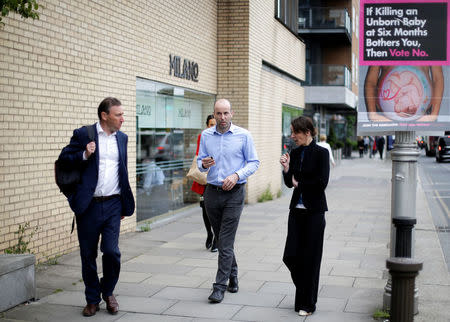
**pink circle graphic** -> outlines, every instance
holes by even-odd
[[[430,103],[431,97],[431,92],[430,83],[426,76],[420,69],[410,66],[398,66],[385,75],[385,77],[380,81],[378,89],[378,102],[380,107],[386,116],[393,120],[406,121],[414,120],[425,114],[425,112]]]

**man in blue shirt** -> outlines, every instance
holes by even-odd
[[[238,271],[234,251],[234,240],[245,199],[245,185],[247,178],[257,170],[259,162],[251,134],[246,130],[231,123],[233,112],[230,102],[225,99],[219,99],[214,106],[214,117],[217,125],[202,132],[198,157],[198,168],[204,172],[209,170],[207,177],[207,186],[204,193],[204,204],[216,237],[218,235],[218,247],[219,253],[218,268],[212,294],[207,298],[213,303],[218,303],[222,301],[226,290],[233,293],[238,292]]]

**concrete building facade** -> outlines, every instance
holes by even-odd
[[[17,243],[19,225],[30,224],[25,236],[29,248],[41,261],[75,250],[78,244],[76,233],[69,234],[73,216],[65,199],[54,183],[54,163],[63,147],[68,143],[74,129],[97,121],[97,106],[104,97],[113,96],[121,99],[125,112],[125,121],[122,130],[129,135],[128,154],[129,177],[137,202],[136,215],[122,221],[122,232],[134,231],[138,221],[173,212],[197,202],[199,198],[189,190],[191,183],[185,177],[196,148],[197,137],[203,128],[206,116],[212,113],[214,100],[218,98],[230,98],[235,112],[234,123],[251,131],[261,162],[260,168],[247,184],[247,201],[253,203],[268,187],[274,195],[281,188],[281,178],[278,158],[281,152],[282,114],[285,106],[297,111],[304,109],[304,93],[300,83],[305,73],[305,50],[303,42],[276,18],[277,2],[260,0],[235,1],[229,0],[180,1],[41,0],[40,20],[24,20],[14,15],[5,18],[0,33],[0,253]]]

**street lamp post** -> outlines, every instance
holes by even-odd
[[[417,177],[417,161],[420,153],[417,147],[414,131],[399,131],[395,133],[395,143],[394,148],[391,153],[392,159],[392,178],[391,205],[391,225],[390,248],[390,257],[395,257],[396,241],[396,228],[392,223],[397,221],[411,221],[415,222],[416,214],[416,199]],[[385,287],[385,292],[383,296],[383,308],[386,310],[390,309],[392,290],[392,281],[390,275],[388,281]],[[411,241],[408,247],[412,248],[405,253],[410,254],[411,258],[414,257],[414,229],[412,229]],[[418,301],[417,288],[414,289],[414,313],[418,313]]]

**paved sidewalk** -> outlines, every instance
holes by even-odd
[[[58,264],[36,273],[39,300],[28,305],[22,305],[0,314],[0,321],[192,321],[346,321],[372,321],[372,313],[382,306],[383,289],[386,283],[385,261],[389,254],[391,170],[391,162],[365,158],[345,160],[332,171],[332,178],[326,192],[330,210],[326,215],[327,222],[320,282],[319,298],[316,313],[307,318],[299,317],[293,309],[294,289],[287,268],[281,263],[285,240],[290,194],[274,201],[246,206],[242,215],[235,246],[239,268],[240,291],[236,294],[226,293],[224,301],[219,304],[209,304],[207,300],[217,267],[217,254],[204,250],[205,235],[200,208],[192,208],[179,215],[177,220],[145,232],[127,234],[121,237],[122,269],[119,282],[115,291],[120,307],[119,315],[111,316],[106,312],[104,302],[96,316],[87,319],[81,316],[84,298],[79,255],[77,251],[59,259]],[[417,215],[415,257],[425,263],[417,281],[419,289],[419,312],[414,321],[450,321],[450,279],[424,194],[419,182],[417,193]]]

